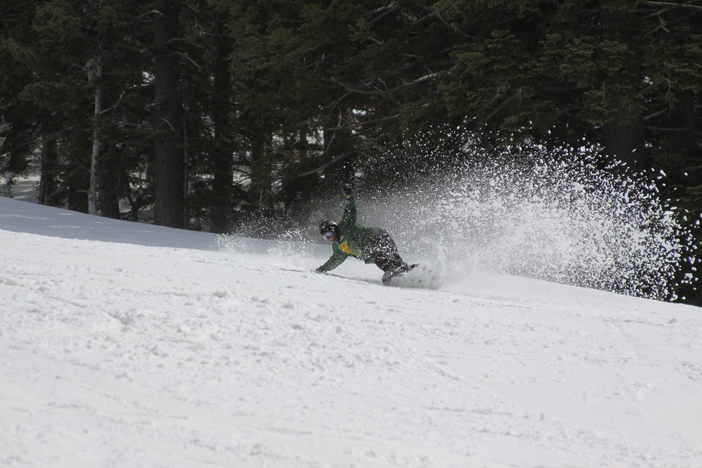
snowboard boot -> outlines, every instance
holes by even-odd
[[[394,277],[402,275],[419,265],[417,264],[413,264],[411,265],[403,265],[394,269],[389,270],[385,272],[382,278],[383,285],[388,285]]]

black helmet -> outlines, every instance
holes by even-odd
[[[339,230],[338,226],[336,222],[327,220],[320,223],[319,228],[320,235],[328,239],[331,233],[334,237],[338,239]]]

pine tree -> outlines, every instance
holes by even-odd
[[[156,224],[181,228],[184,224],[184,185],[185,169],[181,141],[182,97],[180,93],[180,59],[178,45],[181,33],[179,29],[179,18],[180,2],[167,0],[155,0],[153,18],[154,48],[154,102],[153,121],[155,136],[153,168],[154,178],[154,207]]]

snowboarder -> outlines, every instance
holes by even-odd
[[[356,207],[353,195],[353,188],[349,185],[343,185],[342,191],[347,201],[341,221],[323,221],[319,227],[320,233],[325,240],[331,242],[333,253],[327,262],[316,269],[319,273],[327,272],[337,267],[350,256],[355,257],[367,263],[374,263],[385,272],[382,278],[383,284],[389,284],[392,278],[408,271],[417,265],[407,265],[399,255],[395,242],[384,229],[377,227],[366,227],[356,224]]]

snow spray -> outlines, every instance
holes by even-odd
[[[429,166],[423,165],[419,177],[380,189],[368,186],[359,196],[359,223],[384,227],[391,233],[408,261],[426,261],[441,269],[445,280],[462,279],[480,271],[511,274],[662,300],[676,300],[678,287],[697,282],[694,235],[679,219],[686,215],[660,199],[659,186],[664,174],[634,172],[621,162],[608,159],[596,145],[548,147],[531,142],[506,144],[499,149],[488,149],[471,133],[459,130],[452,133],[450,144],[438,145],[416,138],[397,147],[369,150],[365,173],[399,155],[405,160],[432,161]]]

